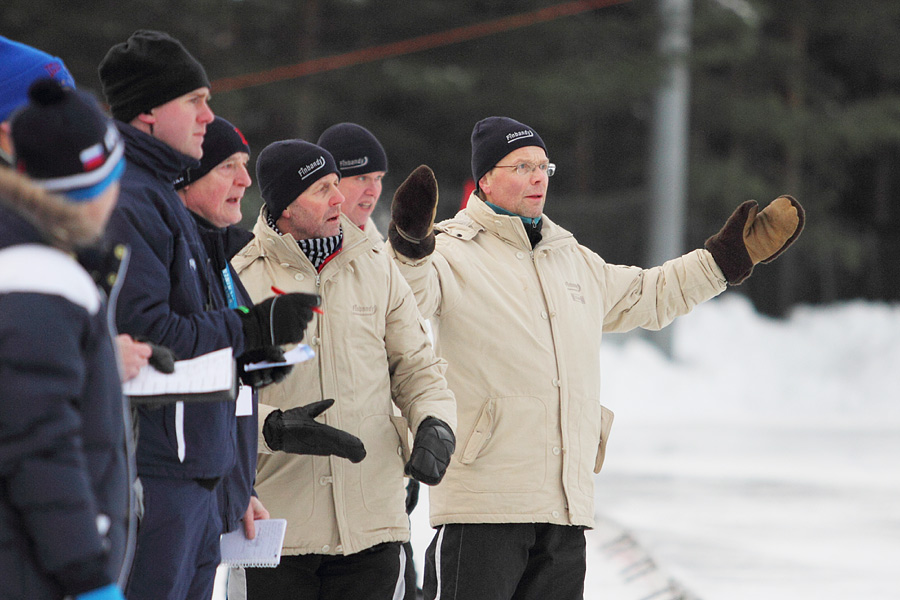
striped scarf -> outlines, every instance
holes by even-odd
[[[342,227],[337,235],[323,238],[316,238],[299,240],[298,244],[301,250],[311,262],[316,270],[319,271],[329,257],[339,251],[342,247],[343,232]],[[267,211],[266,216],[267,223],[274,231],[280,235],[284,235],[277,226],[273,217]]]

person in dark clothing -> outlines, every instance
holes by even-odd
[[[30,87],[31,102],[12,116],[10,132],[16,149],[13,164],[24,176],[0,166],[0,375],[5,389],[0,406],[0,583],[4,600],[122,600],[120,585],[127,575],[132,536],[130,530],[130,415],[123,398],[105,295],[75,258],[75,252],[97,242],[115,203],[124,166],[122,140],[93,97],[63,87],[52,79],[40,79]]]
[[[293,294],[269,299],[251,308],[230,309],[222,286],[218,285],[196,225],[172,185],[185,169],[197,166],[207,125],[214,119],[209,106],[209,84],[205,71],[178,41],[162,32],[138,30],[125,42],[112,46],[98,68],[104,95],[125,141],[127,165],[119,201],[108,226],[111,239],[129,245],[132,254],[131,267],[120,292],[116,320],[119,330],[171,349],[179,359],[188,359],[230,346],[235,356],[300,340],[317,299],[310,295]],[[222,527],[216,487],[234,469],[236,449],[235,404],[231,402],[191,403],[178,402],[157,408],[140,407],[137,466],[144,492],[144,514],[140,524],[134,564],[126,592],[129,599],[209,599],[219,558],[219,537]]]

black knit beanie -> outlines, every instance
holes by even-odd
[[[27,175],[38,185],[49,191],[61,194],[71,201],[87,201],[96,197],[120,177],[124,170],[124,145],[113,122],[100,108],[96,100],[88,94],[65,87],[57,79],[38,79],[29,87],[29,103],[12,114],[11,135],[15,153],[14,163],[17,170]]]
[[[138,30],[131,35],[127,41],[113,46],[101,62],[98,70],[104,94],[114,117],[119,120],[129,122],[138,115],[195,90],[210,85],[204,68],[178,41],[162,31]]]
[[[277,219],[280,215],[296,198],[317,181],[328,174],[334,173],[340,177],[340,173],[331,154],[323,148],[305,141],[295,139],[275,142],[264,148],[257,159],[256,168],[257,181],[260,187],[260,192],[271,216]]]
[[[343,177],[347,177],[388,170],[388,163],[385,151],[378,139],[368,129],[353,123],[342,123],[331,126],[324,131],[316,143],[331,153]]]
[[[200,179],[235,153],[242,152],[250,155],[250,146],[238,128],[223,118],[216,116],[214,121],[208,124],[202,146],[203,153],[199,167],[188,169],[179,176],[174,183],[175,189],[181,189],[187,185]]]
[[[504,157],[511,152],[521,147],[534,146],[541,147],[547,154],[547,148],[537,132],[528,126],[511,118],[494,116],[486,118],[476,123],[471,136],[472,154],[472,174],[476,186],[483,175],[489,171]]]

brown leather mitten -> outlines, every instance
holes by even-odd
[[[783,195],[772,202],[760,212],[757,202],[750,200],[742,203],[731,216],[721,230],[706,241],[705,246],[722,270],[729,284],[738,285],[750,275],[754,266],[760,262],[771,262],[791,245],[801,233],[805,222],[805,213],[798,201],[791,196]]]
[[[426,257],[434,251],[435,239],[433,228],[438,198],[438,186],[433,172],[427,165],[420,165],[407,178],[395,192],[391,208],[391,220],[388,232],[388,238],[393,248],[399,253],[409,258],[418,259]]]

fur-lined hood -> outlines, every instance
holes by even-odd
[[[69,202],[59,195],[51,194],[36,186],[24,176],[8,168],[0,167],[0,205],[9,209],[31,224],[47,244],[68,252],[95,243],[98,237],[96,224],[91,222],[85,211],[76,203]]]

